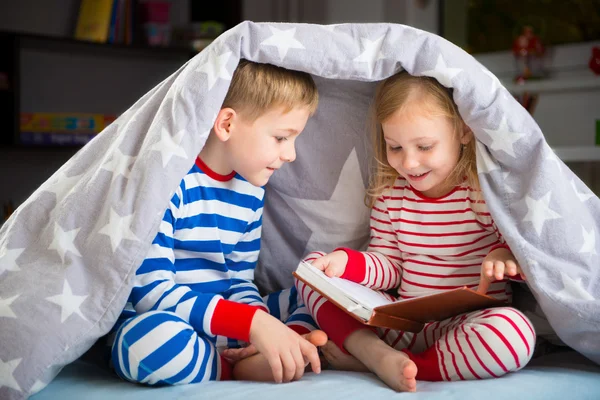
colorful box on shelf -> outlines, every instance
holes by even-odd
[[[81,145],[85,144],[112,122],[116,117],[112,115],[79,113],[20,113],[20,144],[65,146],[74,145]]]

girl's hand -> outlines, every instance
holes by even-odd
[[[322,271],[329,277],[339,277],[343,275],[345,271],[348,260],[348,256],[346,252],[341,250],[338,250],[317,259],[312,262],[313,266]]]
[[[497,248],[489,253],[484,260],[482,264],[480,282],[477,292],[485,295],[492,281],[503,280],[505,275],[512,277],[518,275],[520,275],[523,280],[525,280],[525,276],[511,251],[506,248]]]

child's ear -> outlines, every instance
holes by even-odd
[[[222,108],[217,115],[216,119],[214,123],[213,130],[218,138],[222,141],[226,141],[230,138],[231,134],[231,125],[236,116],[236,112],[231,108]]]
[[[471,129],[463,122],[463,125],[460,140],[461,144],[465,145],[467,144],[473,139],[474,135]]]

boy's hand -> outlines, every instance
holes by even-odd
[[[348,260],[348,254],[344,251],[338,250],[317,259],[312,262],[313,266],[322,271],[329,277],[339,277],[343,275],[345,271]]]
[[[308,361],[311,365],[312,369],[315,373],[320,373],[320,361],[316,347],[308,341],[282,323],[274,317],[259,309],[255,314],[252,321],[250,331],[250,342],[254,345],[256,350],[262,354],[267,360],[270,366],[275,382],[287,382],[300,379],[303,375]]]
[[[511,251],[505,248],[497,248],[489,253],[484,260],[482,264],[480,281],[477,293],[486,294],[491,282],[504,279],[504,275],[511,276],[516,276],[518,273],[524,281],[525,280],[525,276]]]

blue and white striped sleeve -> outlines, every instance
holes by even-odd
[[[221,335],[242,340],[248,340],[250,323],[257,308],[226,300],[220,295],[213,293],[203,293],[193,290],[187,286],[177,284],[175,280],[174,237],[174,226],[181,203],[181,188],[178,189],[162,219],[159,230],[145,259],[136,272],[130,300],[138,314],[153,310],[161,310],[174,312],[192,325],[196,331],[210,336]],[[232,313],[238,316],[235,320],[227,317]]]
[[[254,282],[254,273],[259,256],[262,225],[262,219],[263,207],[261,206],[255,212],[252,218],[248,223],[246,230],[230,254],[226,257],[229,271],[235,271],[232,277],[231,295],[228,299],[243,304],[248,304],[259,307],[268,313],[268,308],[261,297],[258,289]]]

